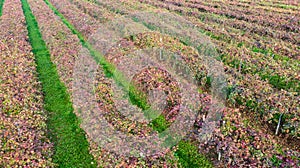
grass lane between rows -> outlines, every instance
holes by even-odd
[[[44,107],[49,113],[49,117],[47,124],[51,141],[54,143],[54,149],[53,162],[57,164],[60,167],[96,167],[96,163],[93,159],[93,156],[89,152],[89,144],[85,136],[85,132],[80,128],[80,124],[74,113],[70,97],[65,86],[60,80],[55,66],[50,59],[50,53],[43,40],[36,20],[28,4],[27,0],[21,0],[24,14],[26,18],[28,33],[35,57],[37,65],[37,71],[39,75],[39,80],[41,81],[44,95]]]
[[[2,12],[4,1],[5,0],[0,0],[0,18],[2,16]]]

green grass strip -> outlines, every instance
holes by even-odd
[[[185,168],[209,168],[213,167],[213,166],[209,160],[204,156],[200,154],[199,155],[198,148],[190,142],[188,141],[180,141],[180,142],[178,145],[178,149],[175,153],[175,157],[176,155],[179,159],[180,166],[181,166]]]
[[[55,66],[50,59],[50,53],[45,43],[39,30],[38,24],[31,10],[27,0],[21,0],[24,14],[26,19],[29,38],[32,46],[35,57],[39,79],[42,84],[42,88],[44,95],[44,107],[49,113],[47,124],[49,131],[49,136],[54,145],[54,154],[52,157],[54,162],[60,167],[96,167],[96,163],[93,159],[92,155],[89,154],[89,144],[85,136],[84,131],[80,128],[80,124],[74,113],[70,97],[64,84],[60,80]]]
[[[0,18],[2,16],[2,12],[4,1],[5,0],[0,0]]]

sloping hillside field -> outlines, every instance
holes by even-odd
[[[0,0],[0,167],[6,168],[13,167],[61,167],[65,168],[114,167],[125,168],[130,167],[178,167],[189,168],[212,167],[300,167],[300,2],[296,0],[163,0]]]

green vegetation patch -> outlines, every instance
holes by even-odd
[[[49,50],[48,50],[39,30],[38,24],[31,10],[27,0],[21,0],[24,13],[26,20],[30,40],[37,65],[37,71],[39,75],[39,79],[42,84],[42,88],[44,95],[44,107],[49,113],[49,117],[47,124],[51,141],[54,143],[54,154],[52,157],[54,162],[60,167],[96,167],[95,162],[89,152],[89,144],[85,136],[84,131],[80,128],[80,124],[73,111],[71,100],[66,88],[59,78],[55,65],[51,62]]]
[[[213,167],[210,161],[204,156],[200,154],[199,153],[197,147],[190,142],[188,141],[181,141],[178,146],[178,150],[175,153],[176,156],[179,157],[179,162],[181,167],[190,168],[202,168]]]
[[[5,0],[0,0],[0,18],[2,16],[2,12],[4,1]]]

